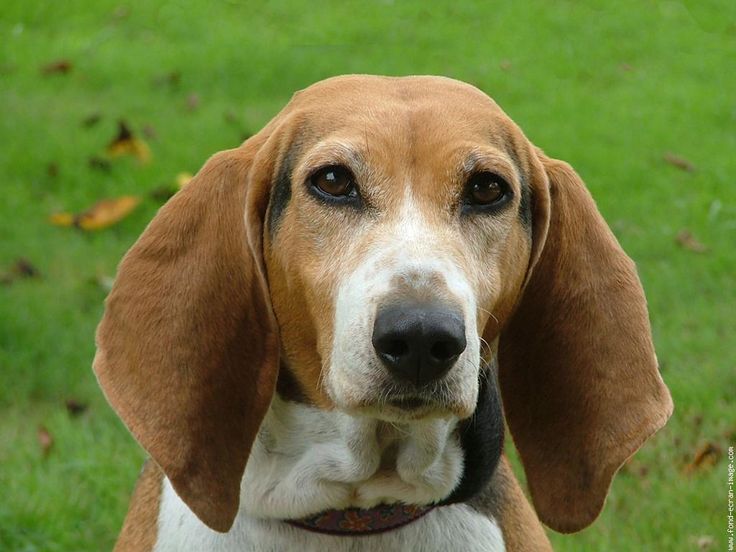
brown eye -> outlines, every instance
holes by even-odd
[[[471,176],[467,184],[467,196],[466,200],[467,204],[475,206],[486,206],[498,204],[509,195],[509,187],[505,180],[493,173],[489,172],[479,172]]]
[[[310,177],[310,182],[313,187],[323,194],[337,198],[346,198],[357,197],[357,192],[355,186],[355,180],[353,175],[350,170],[342,166],[328,166],[319,170]]]

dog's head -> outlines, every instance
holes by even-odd
[[[487,95],[464,83],[436,77],[390,78],[355,76],[326,80],[298,93],[279,115],[240,148],[215,155],[192,181],[164,207],[124,259],[99,329],[95,370],[110,402],[171,481],[180,496],[207,525],[227,531],[237,511],[241,479],[251,445],[270,402],[280,366],[306,401],[321,407],[398,422],[432,416],[470,417],[475,409],[483,361],[498,358],[505,415],[523,460],[537,513],[552,528],[568,531],[585,527],[599,514],[614,472],[670,415],[671,402],[657,370],[643,293],[634,268],[603,221],[581,180],[567,164],[545,157]]]

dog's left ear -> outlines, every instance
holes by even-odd
[[[266,283],[261,250],[263,219],[268,199],[266,185],[253,178],[251,168],[264,136],[256,135],[240,148],[216,154],[194,178],[162,208],[121,263],[97,333],[98,348],[93,368],[110,403],[137,439],[166,474],[179,496],[203,522],[215,530],[228,531],[239,509],[240,485],[250,448],[272,398],[278,367],[278,337]]]
[[[601,216],[579,176],[568,164],[549,158],[538,151],[533,186],[533,249],[531,266],[520,303],[501,334],[499,344],[500,383],[507,420],[526,473],[534,505],[541,520],[556,531],[573,532],[588,526],[599,514],[616,470],[671,416],[672,400],[659,374],[650,331],[645,297],[633,262],[625,254]]]

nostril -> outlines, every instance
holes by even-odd
[[[435,359],[441,361],[447,361],[459,355],[460,351],[458,342],[454,340],[445,340],[441,341],[438,341],[433,344],[430,349],[430,355]]]
[[[399,339],[383,339],[378,344],[378,349],[380,353],[397,358],[406,355],[409,351],[409,345],[405,340]]]

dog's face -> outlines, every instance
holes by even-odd
[[[532,245],[529,176],[529,149],[518,128],[486,97],[470,86],[444,79],[432,87],[400,86],[378,80],[357,87],[353,83],[327,82],[300,94],[331,98],[313,111],[307,97],[297,97],[296,102],[307,104],[292,135],[281,165],[277,168],[266,231],[265,254],[273,308],[278,321],[286,368],[293,371],[306,395],[317,404],[394,420],[433,415],[470,416],[476,405],[483,330],[490,324],[488,336],[493,341],[502,321],[506,319],[526,273]]]
[[[607,227],[578,174],[569,166],[536,149],[493,101],[474,87],[444,78],[351,76],[329,79],[300,92],[265,128],[238,148],[215,155],[188,185],[164,206],[122,262],[97,335],[96,374],[111,404],[164,472],[188,507],[213,529],[228,530],[238,510],[242,477],[252,444],[273,397],[279,373],[292,375],[305,399],[319,407],[369,415],[391,421],[433,417],[467,418],[474,410],[483,368],[481,353],[497,362],[504,416],[519,451],[537,514],[552,528],[567,532],[585,527],[599,514],[615,470],[668,418],[673,406],[657,369],[644,295],[633,264]],[[476,434],[469,446],[486,449],[488,441]]]

